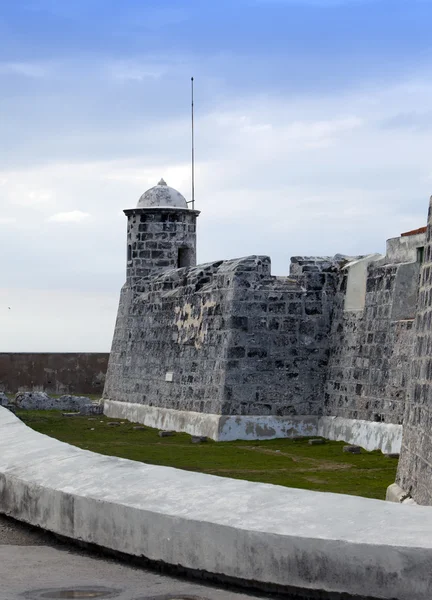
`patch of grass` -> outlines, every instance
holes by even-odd
[[[397,460],[386,458],[380,451],[370,452],[363,451],[358,455],[342,452],[344,442],[327,441],[324,445],[308,445],[308,437],[294,440],[282,439],[263,441],[208,442],[200,444],[191,444],[191,435],[178,433],[173,436],[160,438],[156,429],[134,430],[136,424],[100,416],[91,417],[85,416],[64,417],[59,411],[18,411],[17,415],[29,426],[39,432],[76,446],[102,454],[115,456],[156,465],[163,465],[221,476],[319,491],[341,493],[380,499],[384,499],[387,486],[395,481]],[[107,426],[110,421],[122,423],[117,427]]]

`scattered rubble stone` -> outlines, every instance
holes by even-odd
[[[58,398],[51,397],[45,392],[20,392],[16,394],[14,402],[17,408],[29,410],[51,410],[74,411],[79,411],[82,406],[92,404],[89,398],[81,396],[63,395]]]
[[[133,430],[147,430],[147,427],[143,426],[135,426],[134,425]]]
[[[0,406],[6,407],[9,403],[9,400],[7,396],[4,392],[0,392]]]
[[[355,454],[360,454],[361,452],[361,446],[347,445],[343,447],[343,452]]]
[[[203,436],[192,436],[191,438],[191,442],[195,444],[203,443],[208,441],[207,437]]]
[[[103,404],[96,403],[92,403],[90,404],[86,404],[80,407],[80,414],[83,415],[98,415],[103,414]]]
[[[310,439],[308,442],[309,445],[323,445],[325,442],[325,440],[321,439]]]
[[[109,422],[108,421],[107,426],[115,427],[120,426],[120,423],[118,422]]]
[[[159,437],[166,437],[175,435],[175,432],[173,431],[159,431],[158,433]]]
[[[384,457],[394,459],[399,459],[400,455],[399,453],[388,453],[384,455],[386,456]]]

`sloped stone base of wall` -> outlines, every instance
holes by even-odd
[[[318,417],[310,416],[249,416],[208,414],[189,411],[182,411],[132,403],[104,400],[104,412],[106,416],[113,418],[120,418],[139,423],[162,430],[170,430],[187,433],[197,436],[205,436],[216,441],[251,440],[261,440],[279,438],[290,438],[317,435]]]
[[[380,450],[386,454],[400,453],[402,437],[402,425],[390,424],[343,418],[329,416],[331,417],[320,417],[318,427],[318,435],[331,440],[343,441],[360,446],[369,451]]]
[[[399,453],[401,448],[402,426],[336,417],[296,416],[283,416],[219,415],[169,409],[133,403],[104,400],[104,412],[107,417],[124,419],[159,429],[183,432],[198,436],[205,436],[216,441],[253,440],[262,440],[280,438],[292,438],[318,435],[330,440],[343,441],[360,446],[370,451],[379,450],[387,454]]]

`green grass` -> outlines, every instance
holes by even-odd
[[[386,458],[380,451],[370,452],[362,451],[359,456],[342,452],[344,442],[327,442],[323,445],[309,446],[307,437],[295,440],[281,439],[266,441],[209,442],[200,444],[192,444],[190,435],[178,433],[171,437],[160,438],[156,429],[133,430],[135,424],[117,420],[123,424],[118,427],[109,427],[106,423],[116,421],[103,416],[92,417],[85,416],[63,417],[59,411],[18,411],[18,416],[29,426],[39,432],[84,449],[107,455],[111,455],[157,465],[163,465],[221,476],[313,490],[348,494],[380,499],[384,499],[387,486],[395,481],[397,460]]]

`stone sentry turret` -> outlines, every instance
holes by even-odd
[[[140,198],[136,208],[123,210],[128,219],[127,228],[127,284],[133,285],[142,278],[160,271],[196,265],[196,221],[199,211],[189,209],[186,199],[176,190],[168,186],[162,178],[158,184],[145,192]]]

